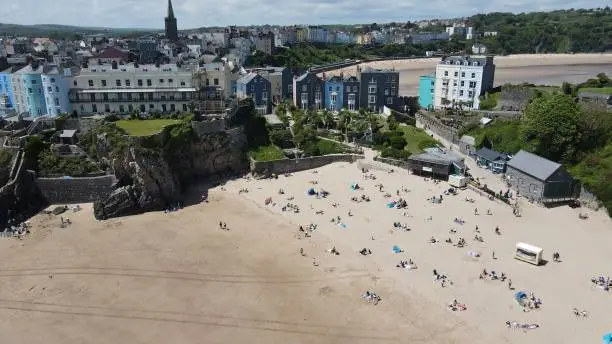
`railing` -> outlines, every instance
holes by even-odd
[[[155,97],[151,99],[147,98],[143,99],[138,98],[126,99],[115,99],[117,98],[101,99],[97,98],[93,99],[71,99],[70,102],[73,103],[101,103],[105,102],[110,103],[123,103],[138,102],[142,103],[151,102],[188,102],[195,99],[194,97],[190,98],[182,98],[168,99],[170,98],[163,99],[159,97]]]

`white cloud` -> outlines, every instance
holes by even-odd
[[[539,11],[563,8],[584,8],[603,7],[609,4],[607,0],[537,0],[516,0],[512,2],[503,2],[476,0],[433,0],[427,1],[399,0],[302,0],[173,0],[173,8],[178,20],[179,29],[209,26],[277,24],[311,24],[404,22],[410,20],[430,18],[449,18],[496,11],[518,12]],[[21,0],[17,3],[13,0],[0,0],[0,22],[23,24],[58,24],[88,26],[119,27],[162,28],[168,0]]]

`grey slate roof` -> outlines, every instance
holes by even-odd
[[[542,181],[543,181],[550,177],[562,165],[528,152],[521,150],[509,161],[507,165],[532,176]]]
[[[461,142],[471,145],[475,145],[475,138],[471,136],[467,135],[463,135],[460,139]]]
[[[505,159],[505,155],[503,154],[487,148],[485,147],[482,148],[475,152],[475,155],[489,161],[503,160]]]

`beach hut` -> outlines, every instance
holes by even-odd
[[[515,255],[514,254],[515,259],[521,260],[535,265],[541,265],[542,259],[543,249],[535,246],[524,243],[519,242],[516,246]]]
[[[506,154],[500,153],[490,149],[484,147],[475,152],[475,158],[476,161],[479,166],[483,166],[495,173],[504,173],[506,169]]]

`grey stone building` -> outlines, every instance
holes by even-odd
[[[573,177],[559,164],[528,152],[521,150],[507,163],[506,179],[515,190],[521,195],[535,202],[544,204],[576,200],[579,196],[581,187],[579,182],[573,179]]]
[[[359,99],[360,97],[360,80],[355,76],[349,76],[344,79],[343,84],[343,93],[344,91],[343,100],[343,108],[347,109],[351,111],[355,111],[359,109],[360,105]]]
[[[323,98],[324,90],[324,81],[311,72],[307,72],[293,80],[293,102],[296,107],[303,109],[310,109],[319,110],[324,108],[324,102]]]
[[[399,72],[391,70],[384,70],[378,69],[366,68],[360,72],[360,78],[361,82],[360,89],[360,106],[367,109],[372,112],[378,113],[382,113],[384,106],[392,109],[396,109],[399,85]]]

